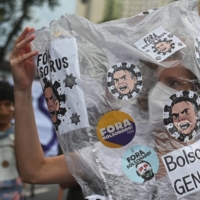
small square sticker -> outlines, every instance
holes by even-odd
[[[167,31],[161,26],[156,29],[148,34],[144,37],[135,43],[136,47],[153,58],[159,62],[163,61],[164,60],[168,57],[175,53],[177,51],[187,46],[181,41],[181,40],[171,33]]]

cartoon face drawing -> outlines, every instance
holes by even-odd
[[[133,73],[127,70],[120,70],[115,72],[113,78],[115,87],[120,94],[127,94],[133,91],[135,87],[136,81],[137,83],[137,79],[133,74]]]
[[[53,123],[56,123],[57,119],[57,113],[59,109],[59,102],[56,97],[51,87],[48,87],[44,89],[44,95],[47,105],[50,115],[51,119]]]
[[[171,48],[171,43],[166,41],[162,41],[158,43],[155,45],[155,49],[156,48],[158,52],[162,52],[163,53],[168,52]]]
[[[173,122],[175,126],[178,130],[180,133],[185,134],[189,134],[192,132],[196,125],[197,117],[197,112],[195,107],[191,102],[187,101],[183,101],[175,104],[174,105],[172,108],[172,114]]]
[[[63,102],[65,102],[66,98],[65,94],[59,94],[58,90],[57,89],[62,85],[57,81],[55,81],[53,85],[51,82],[51,81],[46,78],[43,79],[44,85],[43,91],[45,99],[48,108],[49,114],[50,112],[50,117],[54,125],[56,130],[58,130],[58,126],[61,124],[61,120],[58,117],[58,115],[62,115],[63,117],[67,111],[65,107],[64,108],[60,107],[60,103]]]
[[[151,163],[149,163],[146,161],[142,161],[138,163],[137,163],[136,167],[136,171],[138,175],[139,176],[143,178],[145,180],[143,181],[151,180],[154,176],[153,170],[150,164]]]

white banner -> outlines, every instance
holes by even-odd
[[[197,142],[189,146],[184,147],[162,156],[162,159],[170,179],[175,192],[178,198],[180,198],[195,192],[199,190],[200,188],[200,167],[199,169],[200,163],[200,141]]]

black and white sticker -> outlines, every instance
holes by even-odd
[[[159,62],[163,61],[164,60],[168,57],[173,54],[177,51],[187,46],[181,41],[181,40],[171,33],[167,31],[161,26],[156,29],[145,36],[135,43],[136,47],[153,58]]]
[[[114,97],[119,99],[122,100],[128,100],[135,97],[141,90],[143,85],[142,75],[140,71],[136,65],[130,63],[124,62],[120,63],[118,63],[110,68],[107,75],[107,83],[108,89]]]
[[[163,115],[163,121],[166,128],[170,134],[171,135],[178,140],[182,142],[187,142],[194,139],[198,132],[199,132],[200,126],[200,99],[195,92],[191,91],[181,91],[172,95],[168,100],[164,108]]]

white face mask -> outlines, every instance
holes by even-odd
[[[176,90],[169,87],[160,82],[157,82],[155,86],[150,90],[148,98],[149,116],[149,123],[156,128],[162,128],[164,127],[163,120],[163,110],[166,103],[166,102],[170,96],[177,92]]]

